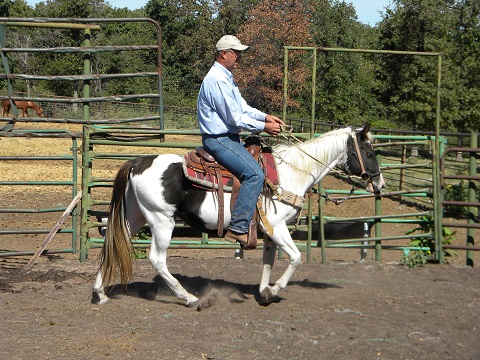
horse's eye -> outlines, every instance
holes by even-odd
[[[374,154],[371,152],[367,152],[366,156],[369,158],[373,156]]]

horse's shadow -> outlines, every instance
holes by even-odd
[[[240,303],[252,297],[261,305],[265,306],[271,303],[279,302],[286,299],[278,296],[270,300],[270,303],[264,303],[259,293],[258,284],[245,284],[227,281],[222,279],[210,279],[199,276],[191,277],[179,274],[173,274],[186,290],[201,299],[214,289],[221,292],[226,299],[231,303]],[[152,301],[159,301],[167,303],[172,303],[184,305],[182,301],[176,298],[173,293],[160,276],[156,275],[153,279],[153,282],[146,282],[138,281],[130,283],[125,287],[118,285],[114,285],[110,286],[105,289],[107,295],[113,299],[121,295],[134,297]],[[343,288],[336,284],[313,282],[305,279],[298,281],[293,281],[289,282],[289,286],[297,285],[301,287],[314,289]],[[98,297],[94,292],[92,298],[92,303],[98,302]]]

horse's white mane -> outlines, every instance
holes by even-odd
[[[354,132],[360,130],[350,127],[345,127],[328,132],[309,140],[293,145],[278,145],[274,147],[274,152],[277,158],[279,164],[284,163],[289,164],[291,173],[288,175],[296,179],[304,178],[306,173],[314,175],[319,169],[321,173],[327,166],[333,162],[337,163],[346,161],[347,151],[346,153],[348,139]],[[369,133],[369,139],[372,139]]]
[[[279,145],[274,148],[276,154],[285,162],[296,165],[296,167],[305,168],[303,163],[306,159],[307,163],[312,160],[306,153],[316,158],[320,163],[328,162],[328,156],[332,154],[336,154],[345,148],[348,137],[352,134],[353,130],[349,127],[331,131],[309,140],[300,143],[296,143],[297,145]],[[298,146],[301,150],[297,149],[296,146]]]

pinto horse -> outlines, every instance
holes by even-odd
[[[218,202],[214,192],[193,187],[183,172],[183,157],[172,154],[143,156],[126,162],[120,169],[114,181],[107,225],[100,265],[93,289],[99,303],[103,305],[108,299],[104,289],[114,280],[117,269],[123,286],[132,280],[132,248],[131,239],[146,222],[150,227],[152,235],[149,259],[153,267],[179,299],[186,301],[186,305],[193,305],[199,299],[185,290],[176,278],[172,276],[167,267],[167,253],[177,217],[196,229],[210,233],[217,229]],[[334,168],[340,168],[350,175],[359,176],[359,182],[369,191],[379,195],[385,184],[377,162],[368,125],[356,129],[349,127],[331,131],[311,140],[292,145],[277,145],[272,149],[279,176],[281,193],[274,196],[263,192],[261,198],[266,217],[271,227],[259,222],[260,229],[266,234],[263,249],[263,269],[259,289],[262,303],[269,304],[285,286],[301,262],[301,254],[291,237],[287,224],[296,218],[302,207],[283,200],[282,194],[288,193],[304,197],[308,190]],[[277,247],[289,256],[289,264],[285,272],[273,285],[269,284],[271,271],[274,263]],[[227,205],[224,215],[224,223],[226,228],[230,220],[230,213]],[[231,193],[224,193],[226,204],[230,201]]]
[[[29,117],[28,112],[28,108],[33,108],[36,112],[39,117],[43,117],[43,111],[41,107],[36,104],[32,101],[23,101],[15,100],[14,102],[17,109],[21,109],[22,111],[22,116],[25,117]],[[11,106],[10,100],[4,100],[3,103],[3,115],[1,116],[5,117],[8,116],[9,112],[10,112]]]

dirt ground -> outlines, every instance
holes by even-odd
[[[117,286],[110,291],[111,300],[103,305],[91,304],[91,289],[97,262],[81,264],[77,261],[58,259],[40,263],[29,269],[0,266],[0,345],[4,359],[90,359],[94,358],[147,359],[405,359],[480,359],[480,272],[477,268],[442,265],[432,265],[411,270],[394,263],[355,262],[305,263],[295,273],[289,286],[282,292],[280,301],[266,306],[259,305],[257,292],[261,271],[261,262],[256,253],[241,260],[235,259],[230,250],[209,252],[208,259],[182,252],[171,256],[169,262],[170,270],[188,290],[209,301],[200,309],[186,307],[178,301],[153,272],[147,260],[137,260],[135,279],[126,292]],[[276,279],[285,268],[286,260],[277,261],[274,273]]]
[[[480,271],[478,267],[466,267],[464,251],[444,265],[432,264],[414,269],[405,268],[400,262],[403,254],[399,251],[383,251],[382,262],[375,262],[373,250],[369,250],[366,261],[360,262],[359,249],[327,249],[327,263],[322,265],[320,249],[314,247],[311,262],[304,261],[293,276],[288,287],[281,292],[278,301],[267,306],[260,305],[257,292],[261,274],[261,250],[245,252],[245,259],[235,259],[233,250],[197,250],[175,249],[170,251],[169,269],[188,290],[201,298],[202,307],[187,307],[172,294],[145,259],[136,260],[134,281],[125,290],[117,285],[109,289],[111,300],[102,306],[92,302],[92,287],[98,264],[98,250],[91,250],[87,262],[79,263],[77,254],[59,254],[44,256],[31,268],[24,267],[32,256],[0,258],[0,346],[2,359],[91,359],[95,357],[126,359],[452,359],[480,359]],[[67,206],[69,197],[68,191],[45,192],[33,189],[26,191],[0,191],[1,208],[33,206]],[[328,203],[325,215],[355,216],[373,214],[372,199],[348,201],[338,206]],[[23,214],[8,218],[0,213],[0,228],[14,228],[19,226],[52,228],[59,215],[36,214],[26,225]],[[40,245],[45,235],[7,235],[0,237],[0,251],[27,250]],[[386,199],[382,206],[384,214],[418,211],[406,204]],[[415,225],[388,224],[384,226],[383,235],[400,235]],[[285,269],[289,260],[281,259],[276,262],[271,281],[275,282]],[[62,246],[68,238],[57,234],[48,248]],[[458,230],[456,244],[466,244],[465,231]],[[331,186],[330,180],[326,179],[324,187]]]
[[[408,269],[401,265],[401,251],[383,251],[383,262],[374,262],[374,252],[369,250],[366,262],[360,263],[359,250],[327,249],[327,264],[320,263],[320,249],[314,248],[312,255],[313,262],[302,264],[277,302],[264,306],[260,305],[257,292],[261,274],[261,250],[245,252],[245,259],[235,259],[233,250],[171,250],[168,262],[170,270],[189,291],[202,298],[202,308],[189,308],[177,299],[154,272],[146,259],[136,261],[134,282],[124,291],[119,285],[110,289],[111,300],[103,305],[92,303],[92,287],[98,263],[98,251],[91,251],[87,263],[80,263],[76,254],[60,254],[42,256],[37,264],[28,269],[24,267],[31,257],[0,258],[0,345],[3,359],[90,359],[96,357],[127,359],[332,359],[480,359],[480,272],[478,267],[466,267],[463,253],[446,265],[431,264],[418,269]],[[34,199],[46,202],[50,194],[0,194],[0,201],[30,202]],[[328,204],[328,214],[365,211],[367,205],[353,201],[339,206]],[[272,279],[273,283],[287,267],[287,259],[277,260]],[[391,201],[385,207],[403,213],[406,205]],[[12,249],[21,245],[2,238],[1,249]],[[385,229],[387,234],[405,231],[395,226]],[[36,221],[40,225],[55,222],[42,216]],[[52,247],[63,241],[55,236],[51,243]]]

